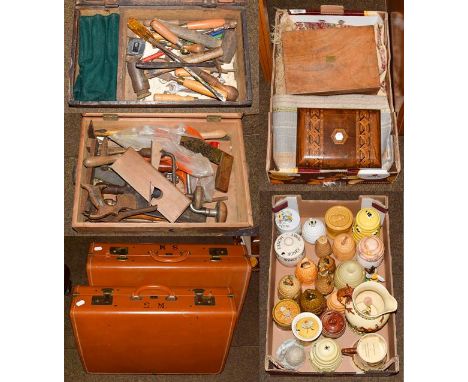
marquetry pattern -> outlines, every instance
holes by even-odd
[[[356,146],[357,160],[360,167],[368,167],[371,161],[371,148],[372,150],[371,141],[370,111],[365,110],[357,110],[357,130],[358,136],[356,140]]]
[[[307,113],[306,119],[307,123],[306,128],[307,152],[307,158],[310,158],[309,161],[310,166],[315,167],[320,167],[322,160],[323,136],[323,111],[319,109],[310,109]]]

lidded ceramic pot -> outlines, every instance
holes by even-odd
[[[299,302],[301,310],[305,312],[315,313],[313,314],[320,315],[326,308],[326,301],[323,295],[318,291],[314,289],[306,289],[301,295]]]
[[[299,213],[295,209],[289,208],[285,208],[275,214],[275,224],[279,233],[281,234],[291,232],[295,233],[300,234],[301,230],[301,226]]]
[[[337,269],[336,269],[334,282],[337,289],[340,289],[348,285],[353,288],[364,282],[366,278],[366,274],[364,269],[357,261],[353,260],[348,260],[338,265]]]
[[[330,256],[326,256],[324,257],[319,259],[318,266],[318,271],[319,275],[323,276],[330,275],[334,274],[334,273],[336,269],[336,264],[334,259]]]
[[[327,298],[327,308],[341,313],[344,313],[345,309],[344,304],[342,304],[339,300],[337,296],[337,291],[332,292]]]
[[[352,227],[352,232],[354,240],[357,242],[365,237],[377,235],[380,231],[380,216],[378,212],[375,208],[367,207],[362,209],[357,213],[355,221]]]
[[[305,257],[298,263],[296,267],[295,274],[298,280],[303,284],[312,284],[315,280],[317,276],[317,268],[313,261],[307,257]]]
[[[279,364],[286,369],[292,370],[296,370],[300,368],[304,363],[306,358],[306,354],[304,348],[299,341],[297,341],[294,337],[283,342],[278,348],[276,352],[276,359]]]
[[[320,372],[332,372],[336,370],[340,365],[342,361],[341,349],[338,343],[334,340],[330,338],[321,338],[313,344],[309,354],[312,365],[314,369]]]
[[[303,240],[301,236],[295,233],[285,233],[280,235],[279,235],[275,242],[274,247],[277,259],[282,264],[288,267],[293,267],[302,260],[305,255],[304,249],[305,245]]]
[[[332,250],[331,245],[327,237],[328,236],[323,235],[318,238],[315,243],[315,253],[319,258],[323,257],[328,256],[332,253]]]
[[[343,335],[346,329],[346,320],[343,314],[333,310],[327,310],[322,314],[321,319],[323,328],[322,333],[325,337],[334,338],[338,338]]]
[[[279,299],[291,299],[295,300],[299,299],[301,291],[301,284],[299,280],[293,275],[287,275],[282,277],[278,285],[278,295]]]
[[[302,229],[302,236],[304,240],[311,244],[315,244],[316,240],[321,236],[325,235],[326,231],[325,225],[320,219],[316,218],[309,218],[304,222]]]
[[[343,233],[336,236],[333,242],[333,248],[332,246],[333,253],[337,259],[341,261],[345,261],[353,259],[355,255],[356,251],[356,244],[353,236],[347,233]]]
[[[327,232],[330,238],[334,239],[336,235],[343,233],[349,232],[350,229],[353,223],[353,214],[350,209],[344,206],[337,205],[330,208],[326,211],[325,217],[325,221]]]
[[[295,301],[291,299],[283,299],[276,304],[273,309],[273,319],[276,324],[282,329],[287,330],[291,330],[291,324],[293,320],[300,312],[300,308],[299,304]]]
[[[357,245],[356,260],[366,269],[370,269],[373,267],[377,268],[382,262],[384,258],[385,247],[383,241],[377,236],[373,236],[369,237],[366,237],[360,240]]]
[[[322,331],[322,324],[320,318],[316,315],[312,313],[308,312],[303,312],[296,316],[293,321],[291,325],[292,330],[295,337],[301,341],[309,342],[313,341],[319,337]]]
[[[334,288],[334,278],[333,274],[329,274],[323,275],[319,274],[315,283],[315,287],[317,291],[318,291],[324,295],[327,295],[333,292]]]

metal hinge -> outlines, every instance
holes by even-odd
[[[196,306],[205,305],[210,306],[215,305],[215,297],[213,296],[204,296],[204,289],[198,288],[197,289],[193,289],[194,294],[195,292],[194,302]]]
[[[103,114],[103,120],[108,121],[117,121],[119,118],[120,117],[116,114],[110,114],[106,113],[108,114]]]
[[[92,297],[91,305],[112,305],[113,301],[113,289],[111,288],[102,288],[102,291],[103,295],[93,296]]]
[[[216,8],[217,6],[217,0],[203,0],[202,7],[211,8]]]
[[[220,115],[207,115],[206,120],[208,122],[220,122],[222,118]]]

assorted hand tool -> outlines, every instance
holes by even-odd
[[[140,21],[134,18],[129,18],[126,25],[137,37],[129,37],[127,51],[127,72],[138,100],[143,100],[152,95],[154,101],[170,101],[179,102],[213,98],[222,101],[236,101],[239,96],[235,79],[231,73],[235,71],[233,63],[237,47],[236,32],[237,22],[223,18],[184,22],[172,20],[168,21],[157,18]],[[153,80],[168,73],[174,73],[172,80],[180,85],[176,93],[170,92],[165,85]],[[218,73],[218,78],[214,76],[212,69]]]
[[[86,183],[79,184],[88,196],[84,216],[90,222],[148,222],[156,224],[162,221],[203,223],[210,218],[219,223],[226,222],[228,215],[228,207],[226,203],[234,157],[219,148],[220,142],[231,139],[224,130],[218,129],[203,133],[189,126],[172,128],[143,126],[117,130],[95,129],[91,121],[87,131],[88,135],[89,154],[83,161],[83,165],[91,175],[91,179]]]

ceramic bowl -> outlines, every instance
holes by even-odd
[[[300,368],[304,363],[306,358],[306,354],[303,346],[294,337],[283,342],[278,348],[276,352],[276,359],[279,364],[286,369],[292,370],[296,370]]]
[[[336,370],[340,365],[342,361],[341,348],[338,343],[334,340],[329,338],[321,338],[314,343],[309,353],[311,362],[313,367],[316,371],[323,372],[332,372]]]
[[[348,260],[338,265],[335,274],[335,288],[340,289],[348,285],[353,288],[357,287],[360,284],[365,281],[366,274],[364,269],[357,261],[353,260]]]
[[[295,233],[300,234],[301,230],[301,226],[299,213],[294,209],[290,208],[286,208],[275,214],[275,224],[277,229],[280,234],[285,233],[291,232]]]
[[[304,222],[302,229],[302,236],[304,240],[311,244],[315,244],[316,240],[321,236],[325,235],[326,231],[324,223],[320,219],[316,218],[309,218]]]
[[[306,342],[311,342],[318,338],[322,331],[322,323],[319,317],[312,313],[308,312],[304,312],[297,315],[294,319],[291,325],[292,331],[295,337],[300,340]]]
[[[289,267],[293,267],[300,262],[305,255],[304,249],[305,245],[303,240],[301,236],[295,233],[285,233],[280,235],[279,235],[275,242],[274,248],[278,261],[285,266]]]

